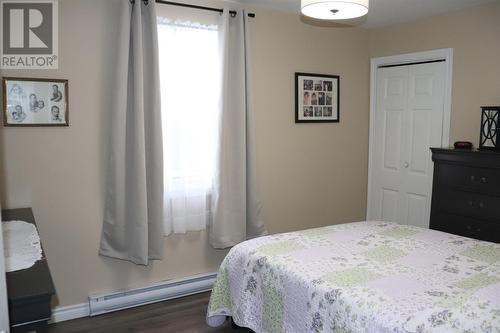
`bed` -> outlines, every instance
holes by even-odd
[[[214,327],[221,325],[230,316],[236,325],[249,328],[256,332],[281,332],[294,333],[317,332],[459,332],[463,333],[500,332],[500,244],[485,242],[432,230],[383,222],[358,222],[263,237],[244,242],[232,248],[221,265],[211,296],[207,313],[207,323]]]

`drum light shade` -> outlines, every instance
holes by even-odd
[[[369,0],[301,0],[301,10],[302,14],[313,18],[328,20],[339,20],[350,19],[363,16],[367,14],[369,9]]]

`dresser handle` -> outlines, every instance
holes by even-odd
[[[474,207],[474,205],[473,201],[469,201],[468,204],[470,207]]]
[[[470,181],[473,182],[476,180],[474,175],[470,176]]]
[[[481,232],[481,229],[479,228],[475,231],[480,232]]]
[[[479,204],[479,208],[484,208],[484,206],[485,206],[483,202],[480,202]]]
[[[470,231],[471,230],[471,226],[467,225],[466,229]]]
[[[487,178],[486,177],[482,177],[481,179],[481,183],[486,184],[487,182]]]

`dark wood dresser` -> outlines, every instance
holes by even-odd
[[[431,148],[434,165],[434,172],[430,228],[472,238],[500,243],[500,153],[491,151],[463,150]]]
[[[6,273],[7,292],[9,311],[9,317],[12,333],[19,332],[46,332],[48,323],[51,318],[51,298],[55,294],[55,290],[47,262],[44,253],[42,253],[42,259],[38,261],[30,268],[13,272]],[[2,221],[19,220],[31,223],[36,225],[32,211],[29,207],[20,209],[2,210]]]

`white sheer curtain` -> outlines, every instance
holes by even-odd
[[[164,159],[164,228],[165,234],[202,230],[206,228],[210,217],[210,202],[217,145],[217,122],[219,117],[220,85],[220,57],[218,47],[218,31],[215,25],[208,26],[197,23],[173,21],[163,18],[158,18],[158,26],[162,114]]]

